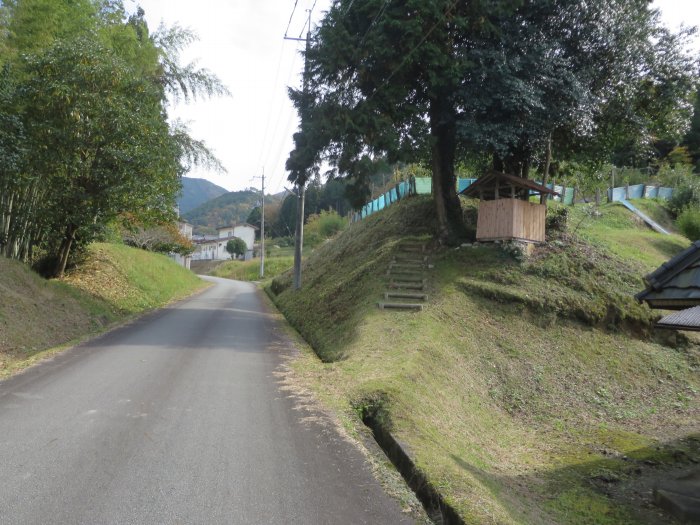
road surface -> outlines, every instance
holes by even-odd
[[[401,524],[414,522],[378,486],[360,452],[341,438],[321,415],[298,407],[280,386],[278,373],[291,345],[274,319],[267,313],[255,285],[213,278],[214,286],[193,298],[140,319],[0,383],[0,524]]]

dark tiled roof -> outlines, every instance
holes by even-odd
[[[660,266],[657,270],[646,276],[647,289],[636,295],[637,300],[647,302],[651,308],[683,309],[694,306],[700,305],[700,241],[696,241],[691,246]]]
[[[530,193],[541,194],[559,194],[552,189],[546,187],[531,180],[495,171],[491,171],[478,179],[460,193],[466,196],[479,197],[482,195],[486,199],[491,199],[495,198],[495,190],[497,186],[501,194],[506,196],[511,186],[519,190],[526,190]]]
[[[655,325],[660,328],[665,328],[692,331],[700,331],[700,306],[697,306],[677,312],[664,317]]]

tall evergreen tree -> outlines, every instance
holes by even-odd
[[[455,191],[455,162],[466,154],[490,154],[496,168],[526,177],[533,160],[544,151],[552,136],[560,147],[577,152],[607,125],[605,141],[612,142],[616,119],[630,125],[645,109],[659,117],[659,111],[643,101],[658,101],[660,93],[685,92],[692,83],[687,81],[691,62],[679,49],[679,41],[662,29],[647,0],[538,0],[523,2],[501,0],[462,2],[454,0],[340,0],[334,3],[313,35],[307,54],[307,92],[292,89],[291,96],[303,121],[287,164],[291,179],[303,181],[310,167],[323,155],[343,173],[361,179],[373,171],[367,167],[384,154],[391,160],[421,161],[431,166],[440,238],[451,243],[463,233],[459,204]],[[622,115],[621,104],[632,100],[641,104],[632,115]],[[674,96],[667,96],[666,108],[673,107]],[[662,59],[665,52],[674,60]],[[655,95],[644,96],[646,88]]]

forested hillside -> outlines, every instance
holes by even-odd
[[[183,218],[195,226],[195,233],[213,232],[216,228],[233,224],[239,222],[245,222],[253,209],[260,203],[260,192],[252,189],[230,192],[208,201],[196,208],[182,215]],[[272,198],[267,195],[266,202]]]
[[[182,177],[182,188],[177,201],[178,207],[181,214],[186,213],[209,201],[227,193],[227,190],[205,179],[200,178]]]

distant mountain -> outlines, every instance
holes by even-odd
[[[177,201],[180,211],[182,215],[194,209],[208,201],[227,193],[227,190],[202,178],[194,178],[182,177],[182,191],[180,196]]]
[[[231,225],[238,222],[245,222],[252,210],[260,203],[260,192],[251,189],[240,191],[227,193],[205,203],[182,215],[186,220],[195,226],[195,233],[211,233],[215,228]],[[268,195],[265,199],[266,204],[278,201],[277,197]]]

